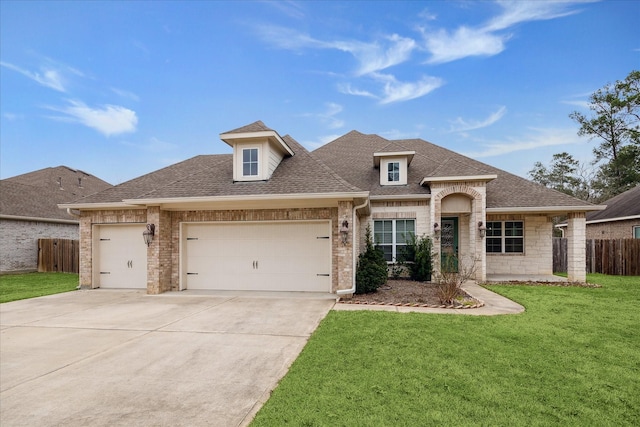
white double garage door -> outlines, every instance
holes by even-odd
[[[331,292],[331,228],[329,221],[303,221],[295,222],[182,223],[180,235],[180,289]],[[105,225],[98,226],[97,251],[98,262],[93,274],[103,288],[146,288],[146,263],[147,249],[142,238],[143,225]],[[152,245],[160,244],[155,240]]]

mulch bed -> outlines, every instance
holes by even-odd
[[[440,308],[475,308],[482,307],[484,303],[473,298],[462,290],[456,303],[452,305],[441,304],[437,295],[436,284],[428,282],[419,282],[408,280],[389,280],[386,285],[379,288],[376,292],[365,294],[355,294],[351,299],[341,299],[339,303],[352,304],[377,305]]]

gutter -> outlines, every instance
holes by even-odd
[[[589,206],[555,206],[523,207],[514,207],[486,208],[487,214],[496,213],[552,213],[575,212],[581,212],[600,211],[606,209],[607,205],[591,205]]]
[[[69,206],[66,210],[69,215],[76,218],[80,218],[81,216],[80,211],[74,212],[75,211],[71,208]]]
[[[351,295],[355,293],[356,287],[356,250],[355,252],[356,233],[352,231],[352,268],[353,272],[352,285],[351,289],[337,290],[336,293],[338,296],[347,295]],[[365,207],[369,204],[369,199],[367,199],[360,205],[354,206],[352,216],[352,222],[355,232],[356,211]]]
[[[51,218],[45,218],[24,216],[4,215],[0,215],[0,219],[9,220],[23,221],[44,222],[49,223],[72,224],[76,225],[79,224],[79,221],[75,220],[55,219]]]

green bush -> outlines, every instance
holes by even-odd
[[[367,227],[366,234],[366,250],[360,254],[358,260],[356,274],[356,294],[375,292],[379,286],[383,285],[387,282],[388,274],[387,264],[381,251],[375,248],[372,241],[370,227]]]
[[[432,255],[433,244],[431,238],[426,236],[417,237],[413,234],[408,237],[404,255],[403,256],[405,264],[409,271],[410,277],[412,280],[424,282],[425,281],[430,281],[433,269],[433,253]]]

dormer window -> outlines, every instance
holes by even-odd
[[[275,131],[265,126],[263,122],[259,121],[249,125],[221,134],[221,139],[233,148],[233,182],[268,181],[280,163],[287,157],[293,156],[294,153],[281,136]]]
[[[407,185],[408,181],[408,168],[415,154],[415,151],[390,151],[388,152],[382,152],[374,153],[374,167],[380,170],[380,185],[384,186],[399,185]]]
[[[259,167],[258,158],[259,160],[258,152],[258,148],[250,148],[242,150],[243,156],[243,176],[247,177],[254,176],[258,176],[259,172]]]
[[[400,163],[398,162],[390,162],[387,164],[388,174],[388,182],[399,182],[400,180]]]

